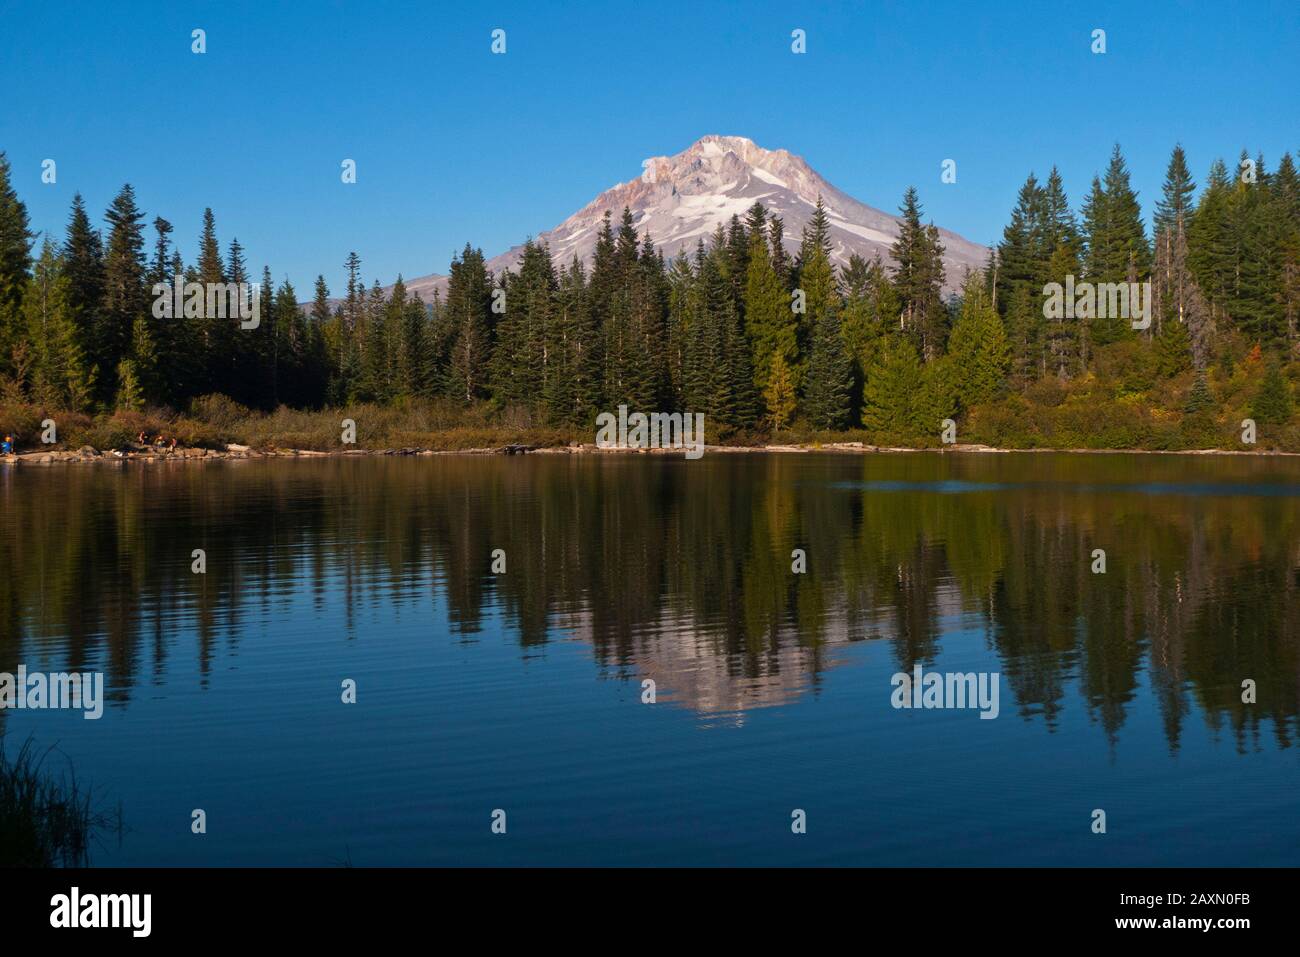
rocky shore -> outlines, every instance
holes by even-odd
[[[681,448],[631,449],[602,448],[593,443],[572,443],[565,445],[536,446],[523,444],[492,447],[453,449],[409,448],[381,449],[363,449],[351,448],[328,451],[304,449],[256,449],[247,445],[230,444],[221,449],[197,448],[158,449],[142,448],[99,450],[87,445],[75,450],[60,449],[30,450],[0,457],[0,465],[52,465],[61,463],[184,462],[281,458],[319,458],[365,456],[515,455],[522,454],[683,455]],[[714,454],[756,453],[897,453],[912,452],[965,453],[1056,452],[1102,454],[1296,456],[1300,453],[1266,450],[1234,450],[1212,449],[1174,451],[1130,449],[1004,449],[975,444],[957,444],[927,448],[876,446],[861,442],[777,444],[746,446],[706,446],[707,452]]]

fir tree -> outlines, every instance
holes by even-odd
[[[150,312],[151,300],[146,284],[146,267],[144,258],[143,213],[136,205],[133,188],[128,184],[121,189],[105,215],[110,228],[105,256],[103,306],[96,318],[101,320],[95,338],[100,347],[101,368],[116,369],[121,360],[131,358],[133,337],[136,320],[144,317]],[[139,380],[134,367],[128,367],[134,378],[134,391],[139,394]],[[104,383],[105,388],[117,390],[119,384],[110,380]]]
[[[1157,235],[1164,231],[1172,231],[1181,220],[1184,226],[1192,217],[1195,206],[1194,201],[1195,185],[1187,165],[1185,153],[1180,144],[1173,149],[1167,169],[1161,196],[1155,207],[1154,226]]]
[[[70,303],[70,284],[65,265],[47,238],[41,256],[34,266],[32,281],[23,301],[29,317],[27,326],[30,338],[38,345],[39,372],[44,394],[41,401],[58,408],[87,410],[94,400],[95,373],[89,362],[86,349],[86,333]]]
[[[153,224],[155,231],[154,255],[148,269],[148,280],[150,284],[171,284],[172,280],[171,270],[172,258],[169,237],[173,230],[172,224],[160,216],[154,219]]]
[[[1292,412],[1292,400],[1290,388],[1277,362],[1271,362],[1268,367],[1253,398],[1250,408],[1251,417],[1261,424],[1282,424],[1288,421]]]
[[[1234,269],[1233,252],[1229,238],[1229,206],[1231,199],[1231,189],[1225,165],[1221,159],[1212,164],[1206,184],[1187,229],[1188,243],[1187,262],[1193,276],[1209,303],[1212,321],[1226,315],[1226,306],[1232,285]]]
[[[769,420],[774,432],[780,432],[791,420],[797,407],[797,401],[793,378],[783,355],[778,353],[773,356],[763,395]]]
[[[666,369],[670,394],[679,406],[686,401],[685,371],[687,366],[687,353],[690,346],[691,322],[696,292],[696,278],[686,254],[681,251],[667,272],[668,298],[666,329],[667,352]]]
[[[11,367],[11,351],[20,342],[23,321],[22,302],[31,266],[31,251],[34,234],[28,230],[29,222],[26,207],[17,197],[10,180],[10,164],[5,153],[0,152],[0,373]]]
[[[529,240],[523,248],[518,274],[510,278],[505,311],[498,319],[496,349],[494,354],[493,393],[497,400],[508,406],[526,407],[545,394],[550,376],[556,370],[550,369],[553,315],[558,284],[549,250],[544,246]]]
[[[1198,369],[1195,376],[1193,388],[1190,393],[1185,410],[1188,414],[1193,414],[1205,412],[1213,408],[1214,404],[1214,398],[1209,385],[1207,374],[1204,369]]]
[[[1124,282],[1149,276],[1151,258],[1136,192],[1131,188],[1129,173],[1117,143],[1100,186],[1094,179],[1094,190],[1085,209],[1086,256],[1085,267],[1088,278],[1094,282]]]
[[[812,427],[821,430],[841,429],[847,425],[850,411],[850,395],[853,382],[851,361],[846,353],[840,331],[837,304],[831,301],[822,309],[815,323],[804,402],[805,416]]]
[[[86,380],[96,379],[99,369],[112,368],[103,364],[104,345],[97,339],[97,332],[103,328],[98,316],[103,305],[104,289],[104,253],[100,235],[92,226],[80,194],[75,194],[62,252],[63,270],[68,282],[67,301],[69,316],[86,367]],[[95,390],[93,385],[87,402],[93,398]]]
[[[745,312],[746,330],[752,347],[755,384],[765,391],[769,383],[777,355],[781,357],[784,374],[793,381],[794,373],[791,367],[797,363],[797,342],[796,317],[791,309],[772,264],[765,231],[760,224],[751,229],[745,295]]]
[[[42,246],[41,253],[34,263],[32,275],[22,301],[26,317],[25,326],[26,340],[31,346],[30,356],[31,364],[27,383],[33,397],[43,405],[56,406],[62,399],[62,378],[54,331],[59,315],[65,310],[66,282],[62,276],[62,268],[47,237]]]
[[[1272,347],[1279,346],[1286,338],[1280,299],[1280,246],[1275,237],[1276,222],[1274,209],[1270,198],[1271,180],[1264,166],[1263,157],[1255,160],[1255,180],[1240,176],[1228,196],[1225,227],[1221,237],[1227,257],[1227,270],[1224,306],[1234,325],[1253,339]],[[1240,160],[1244,167],[1249,161],[1244,149]]]
[[[1151,252],[1146,237],[1136,192],[1132,190],[1128,171],[1117,143],[1103,179],[1094,178],[1091,192],[1084,205],[1084,247],[1083,266],[1086,279],[1094,284],[1139,282],[1149,276],[1151,269]],[[1112,342],[1133,336],[1130,318],[1108,315],[1091,319],[1091,337],[1098,345]]]
[[[771,215],[768,220],[768,244],[770,249],[772,265],[782,291],[788,291],[791,286],[791,266],[784,243],[784,222],[779,216]]]
[[[894,284],[900,308],[900,328],[917,343],[926,359],[932,359],[939,354],[943,346],[946,313],[943,307],[941,294],[944,278],[942,259],[943,250],[937,229],[933,225],[925,226],[921,223],[921,210],[915,187],[908,187],[902,205],[899,237],[890,249],[895,265]]]
[[[969,277],[964,286],[961,312],[949,341],[949,354],[952,358],[951,374],[954,380],[956,400],[962,409],[993,401],[1004,391],[1011,364],[1011,352],[1002,324],[979,277]]]
[[[1032,172],[1020,189],[996,255],[993,284],[995,300],[1004,320],[1014,359],[1014,371],[1017,381],[1026,382],[1040,375],[1046,366],[1046,347],[1041,307],[1042,288],[1045,281],[1064,282],[1064,277],[1052,275],[1046,247],[1046,197]]]
[[[468,245],[452,260],[445,308],[452,338],[449,368],[449,383],[452,394],[468,403],[487,396],[487,392],[494,327],[491,310],[492,280],[486,269],[482,251]]]
[[[1156,370],[1158,374],[1165,378],[1173,378],[1192,367],[1191,343],[1185,322],[1174,319],[1164,323],[1155,339]]]
[[[877,436],[900,437],[918,432],[917,398],[922,388],[922,367],[914,347],[906,337],[894,337],[890,343],[881,351],[867,372],[862,403],[863,427]]]
[[[115,402],[117,410],[132,411],[137,411],[144,408],[145,400],[136,375],[133,360],[125,359],[119,362],[116,371],[117,390]]]
[[[399,384],[399,394],[410,397],[425,397],[431,392],[427,373],[430,367],[427,330],[428,322],[428,311],[420,295],[416,293],[407,300],[400,317],[401,327],[398,370]]]
[[[1059,171],[1053,165],[1043,190],[1041,203],[1043,212],[1042,239],[1039,255],[1040,261],[1044,254],[1049,256],[1062,246],[1076,248],[1080,241],[1078,225],[1069,203]]]
[[[601,394],[601,363],[586,276],[582,263],[575,254],[569,265],[560,275],[556,292],[555,321],[552,326],[551,342],[557,358],[554,372],[548,379],[546,401],[548,417],[553,421],[584,425],[592,424],[598,412]]]
[[[165,370],[161,367],[149,320],[143,314],[134,321],[132,330],[130,366],[134,381],[131,391],[141,405],[155,405],[163,402],[164,380]]]

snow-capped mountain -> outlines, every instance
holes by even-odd
[[[830,219],[834,261],[842,267],[854,252],[869,260],[877,254],[888,265],[890,248],[898,233],[898,218],[860,202],[834,187],[799,157],[783,149],[767,151],[745,137],[707,135],[677,155],[654,157],[643,162],[641,175],[608,189],[559,225],[534,237],[549,246],[557,267],[568,263],[575,255],[589,263],[606,210],[611,212],[616,229],[625,206],[630,210],[639,233],[648,233],[668,259],[683,250],[690,254],[701,237],[707,241],[719,224],[726,225],[734,214],[742,217],[755,200],[783,219],[785,243],[792,256],[798,251],[801,233],[821,195]],[[966,268],[983,267],[989,249],[941,228],[948,290],[960,287]],[[445,290],[446,276],[434,275],[406,281],[408,292],[418,291],[428,301],[434,288]],[[518,246],[487,261],[494,274],[517,267],[523,246]]]

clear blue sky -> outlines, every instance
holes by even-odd
[[[145,212],[170,219],[187,261],[193,260],[203,207],[213,207],[223,248],[237,234],[255,271],[268,263],[306,298],[318,271],[339,291],[347,251],[358,250],[367,280],[445,272],[450,254],[468,239],[491,255],[556,224],[610,185],[639,175],[642,158],[677,152],[705,133],[735,134],[800,154],[835,185],[867,203],[893,211],[906,185],[917,184],[929,217],[975,241],[995,241],[1025,174],[1060,165],[1073,205],[1120,141],[1148,216],[1173,143],[1184,143],[1199,184],[1216,155],[1233,162],[1243,145],[1273,165],[1284,150],[1300,150],[1300,3],[971,2],[863,3],[436,3],[22,3],[1,0],[0,139],[36,228],[61,235],[72,194],[81,190],[97,219],[123,181],[133,183]],[[58,161],[58,184],[40,184],[41,160]],[[507,29],[507,55],[490,54],[490,32]],[[339,182],[344,157],[358,161],[358,184]],[[958,184],[940,185],[940,163],[957,160]],[[808,54],[790,53],[790,31],[807,30]],[[208,53],[192,55],[190,31],[207,30]],[[1106,29],[1108,53],[1090,53],[1090,32]]]

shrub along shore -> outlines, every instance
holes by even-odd
[[[49,410],[29,403],[0,403],[0,433],[14,436],[17,453],[0,461],[42,464],[67,461],[241,458],[376,454],[552,452],[567,453],[630,451],[597,448],[595,429],[538,426],[506,416],[486,405],[468,411],[451,403],[415,402],[399,405],[359,405],[312,411],[283,408],[269,414],[250,410],[220,395],[197,399],[184,414],[166,408],[94,414]],[[1259,427],[1255,444],[1242,443],[1243,409],[1219,414],[1165,414],[1136,403],[1086,408],[1087,417],[1064,401],[1003,401],[978,410],[957,428],[956,443],[944,444],[939,422],[932,434],[871,432],[866,430],[816,431],[797,427],[780,431],[729,432],[719,440],[706,423],[705,438],[710,451],[806,451],[855,452],[919,450],[988,451],[1194,452],[1227,454],[1300,453],[1300,429]],[[355,443],[343,443],[344,420],[356,423]],[[55,443],[41,441],[49,420],[53,420]],[[681,454],[678,448],[645,451]]]

